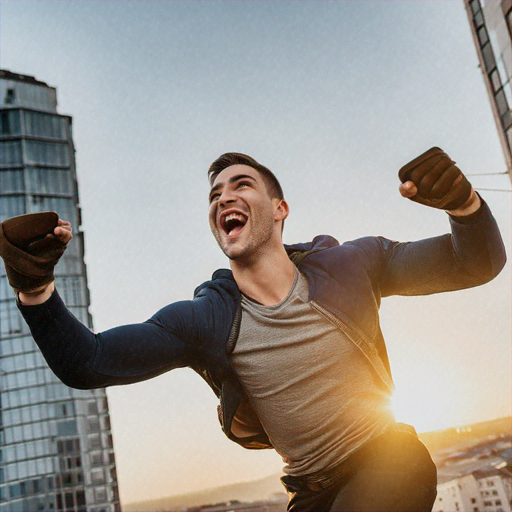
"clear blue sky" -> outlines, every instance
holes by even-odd
[[[305,241],[320,233],[330,233],[341,241],[367,235],[381,235],[404,241],[442,234],[449,228],[446,215],[402,199],[397,192],[397,169],[434,144],[444,148],[467,173],[505,171],[505,165],[462,2],[456,1],[193,1],[1,1],[1,67],[34,77],[58,88],[59,111],[72,115],[92,306],[96,330],[142,321],[169,302],[190,298],[195,287],[227,262],[208,231],[206,168],[223,151],[245,151],[272,169],[279,177],[292,210],[284,234],[285,242]],[[400,417],[423,431],[510,415],[510,266],[497,279],[483,288],[431,297],[386,299],[381,317],[397,387]],[[255,478],[277,472],[283,464],[273,452],[246,452],[223,437],[216,418],[216,398],[191,370],[178,370],[148,382],[108,390],[122,497],[126,502]],[[509,253],[511,193],[482,191],[500,223]],[[511,188],[508,177],[473,178],[476,187]]]

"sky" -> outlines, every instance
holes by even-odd
[[[215,158],[227,151],[246,152],[274,171],[280,180],[291,210],[284,232],[284,243],[304,242],[323,232],[343,241],[376,234],[403,242],[444,234],[449,228],[446,214],[406,200],[398,194],[397,169],[432,146],[442,147],[467,174],[504,172],[506,167],[462,1],[175,1],[109,0],[48,1],[0,0],[0,64],[3,69],[30,75],[57,88],[59,113],[72,115],[92,313],[96,332],[120,325],[144,321],[167,303],[192,298],[194,288],[228,263],[209,232],[206,169]],[[397,418],[426,431],[511,415],[511,306],[509,263],[495,281],[474,289],[425,297],[392,297],[382,301],[381,320],[397,391],[395,397]],[[201,379],[189,369],[180,369],[142,383],[108,389],[121,499],[126,503],[263,477],[280,471],[283,463],[274,451],[246,451],[225,438],[218,425],[215,396]],[[480,190],[498,220],[510,256],[511,193]],[[510,190],[509,176],[470,177],[475,188]]]

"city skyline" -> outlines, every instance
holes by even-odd
[[[402,165],[433,145],[441,145],[466,173],[505,171],[505,165],[462,2],[316,2],[193,2],[77,2],[16,2],[2,1],[1,67],[30,75],[59,88],[60,111],[72,114],[93,314],[97,332],[117,325],[142,321],[169,302],[191,298],[193,290],[217,268],[228,266],[208,230],[206,168],[223,151],[245,151],[277,173],[292,208],[283,237],[287,243],[305,241],[319,233],[330,233],[341,241],[376,234],[404,241],[442,234],[448,229],[447,217],[400,198],[396,173]],[[510,266],[501,275],[485,287],[440,296],[385,299],[381,319],[395,380],[400,418],[423,431],[510,415]],[[123,501],[162,496],[273,474],[283,465],[276,453],[248,453],[224,439],[217,422],[215,396],[189,370],[178,370],[142,384],[108,389]],[[510,193],[481,191],[498,220],[510,255]],[[506,189],[511,185],[508,177],[472,177],[476,187]]]

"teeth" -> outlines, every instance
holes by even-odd
[[[235,219],[240,221],[241,222],[245,221],[244,220],[244,218],[242,215],[235,213],[230,213],[232,214],[228,214],[225,218],[225,222]]]

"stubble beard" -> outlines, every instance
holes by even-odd
[[[222,251],[231,261],[242,262],[247,261],[248,263],[258,258],[260,255],[265,253],[269,241],[271,240],[273,232],[273,222],[265,222],[265,227],[259,227],[252,233],[250,238],[244,242],[240,247],[233,247],[229,243],[224,245],[220,232],[216,230],[215,237],[217,242]],[[261,226],[263,220],[259,218],[260,224],[257,219],[254,225]],[[237,242],[232,245],[236,246]]]

